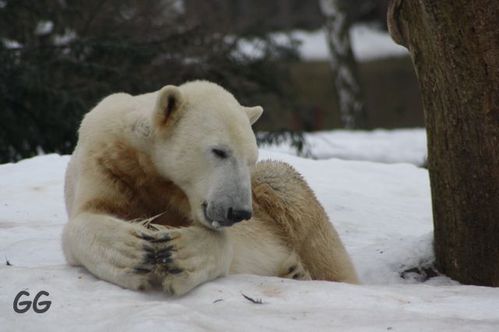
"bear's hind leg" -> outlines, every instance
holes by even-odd
[[[279,271],[278,277],[299,280],[311,280],[312,278],[309,272],[303,265],[298,255],[294,252],[292,252],[288,259],[284,261]]]
[[[338,234],[329,220],[325,211],[301,175],[289,165],[282,162],[267,161],[258,163],[252,175],[252,184],[254,203],[256,207],[263,210],[272,220],[272,225],[276,235],[282,238],[290,249],[297,254],[306,271],[310,272],[311,278],[315,280],[325,280],[358,283],[358,279],[355,270],[348,254],[344,247]]]

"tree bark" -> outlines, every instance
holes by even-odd
[[[462,283],[499,287],[499,18],[499,0],[391,0],[388,11],[388,26],[393,39],[409,49],[418,78],[422,96],[428,140],[428,156],[434,220],[434,245],[438,269],[452,278]]]
[[[367,116],[364,99],[359,79],[357,64],[352,50],[350,38],[350,30],[351,24],[347,8],[347,0],[320,0],[319,2],[322,14],[325,18],[325,28],[327,40],[330,52],[330,64],[336,89],[340,117],[344,127],[348,129],[363,128],[367,128]]]

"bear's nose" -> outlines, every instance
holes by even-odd
[[[235,223],[239,222],[243,220],[247,220],[251,218],[253,213],[249,210],[243,210],[233,209],[232,207],[228,209],[228,211],[227,218],[230,222]]]

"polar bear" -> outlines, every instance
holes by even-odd
[[[202,283],[232,273],[237,273],[358,283],[356,272],[340,239],[319,202],[302,177],[288,164],[272,161],[257,162],[258,150],[251,126],[262,114],[262,107],[242,107],[233,95],[218,85],[205,81],[192,81],[179,86],[168,85],[158,91],[137,96],[121,93],[108,96],[84,117],[79,132],[79,140],[66,170],[65,197],[68,219],[63,232],[63,251],[69,264],[83,266],[97,277],[129,289],[140,290],[159,288],[170,294],[181,295]]]

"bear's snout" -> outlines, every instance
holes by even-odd
[[[251,219],[252,215],[252,211],[251,209],[231,207],[225,208],[222,206],[212,203],[208,203],[204,202],[203,205],[203,210],[204,216],[208,224],[214,228],[225,227],[229,227],[241,221]]]
[[[241,221],[250,219],[252,216],[252,211],[243,209],[239,210],[231,207],[228,210],[227,216],[227,220],[233,223],[236,223]]]

